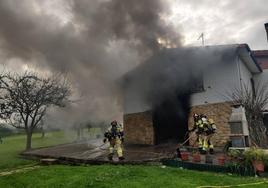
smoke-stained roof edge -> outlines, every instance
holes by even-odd
[[[239,44],[239,47],[245,47],[249,54],[254,63],[260,72],[263,72],[262,68],[261,68],[256,59],[254,56],[254,53],[250,48],[248,44],[244,43],[245,44]]]
[[[240,44],[230,44],[214,45],[199,46],[195,46],[185,47],[187,49],[192,49],[190,48],[194,49],[207,48],[226,47],[245,48],[248,52],[250,57],[254,63],[254,64],[258,70],[258,72],[263,72],[262,68],[261,68],[256,59],[253,52],[250,48],[248,44],[244,43]],[[131,73],[135,72],[136,69],[141,68],[141,65],[138,65],[137,67],[132,70],[131,70],[124,75],[123,78],[127,78],[129,74],[130,76],[131,74]],[[166,49],[165,50],[165,51],[174,50],[177,48],[168,48]]]
[[[235,48],[235,45],[238,49],[240,47],[241,49],[241,47],[245,48],[248,52],[250,57],[253,61],[259,72],[263,72],[262,68],[261,67],[258,63],[255,57],[254,56],[254,51],[251,50],[248,44],[244,43],[240,43],[242,44],[231,44],[215,45],[202,46],[192,47],[188,47],[191,48],[200,48],[205,47],[209,48],[218,47],[226,47],[230,46],[230,47],[234,46]],[[268,24],[267,22],[267,26],[268,28]]]

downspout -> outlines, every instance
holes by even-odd
[[[239,81],[239,86],[242,92],[242,83],[241,70],[240,65],[239,54],[237,57],[237,62],[236,60],[237,64],[237,68],[239,79],[238,77]]]

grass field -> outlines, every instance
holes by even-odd
[[[260,181],[264,181],[263,179],[249,178],[235,176],[231,176],[220,174],[216,174],[204,172],[199,172],[174,168],[162,168],[159,166],[134,166],[128,165],[122,166],[120,165],[83,166],[62,166],[47,166],[27,172],[3,177],[0,177],[0,187],[7,188],[20,188],[25,187],[30,188],[34,188],[38,187],[43,188],[57,188],[61,187],[68,188],[82,188],[86,187],[103,188],[132,188],[145,187],[154,188],[158,187],[185,188],[197,187],[203,185],[235,185],[255,182]],[[268,184],[261,184],[245,186],[243,187],[254,187],[267,188]]]
[[[124,188],[149,187],[181,187],[186,188],[197,187],[203,185],[234,185],[267,181],[266,179],[247,177],[242,177],[231,175],[203,172],[193,171],[167,167],[163,168],[160,166],[143,166],[139,165],[135,166],[129,165],[114,165],[70,166],[57,165],[53,166],[42,166],[38,168],[27,171],[23,171],[9,175],[3,176],[0,175],[0,188],[57,188],[61,187],[68,188],[97,187],[108,188],[120,187]],[[25,145],[25,136],[21,135],[19,136],[13,136],[4,139],[4,144],[0,144],[0,173],[4,171],[8,171],[15,168],[21,168],[21,165],[30,164],[34,164],[35,162],[18,158],[18,153],[24,149]],[[41,138],[39,133],[33,136],[33,147],[40,147],[64,143],[72,141],[75,137],[75,133],[71,133],[67,136],[62,132],[55,132],[47,134],[45,138]],[[263,188],[268,187],[267,183],[243,186],[244,187],[259,187]]]
[[[17,135],[15,136],[11,136],[3,138],[3,144],[0,144],[0,171],[2,171],[5,169],[9,168],[13,168],[22,165],[31,164],[34,162],[33,161],[22,159],[17,155],[25,149],[26,137],[25,135]],[[73,141],[75,138],[75,133],[70,131],[66,133],[61,131],[57,131],[59,132],[50,132],[46,134],[44,138],[41,138],[41,134],[36,134],[38,133],[33,134],[32,147],[35,148],[49,146],[65,143]]]

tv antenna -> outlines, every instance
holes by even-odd
[[[202,34],[198,37],[197,41],[198,40],[202,39],[202,46],[204,46],[204,33],[200,33]]]

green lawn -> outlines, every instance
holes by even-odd
[[[24,187],[31,188],[57,188],[61,187],[68,188],[82,188],[86,187],[103,188],[126,188],[149,187],[154,188],[158,187],[185,188],[197,187],[201,185],[235,185],[255,182],[258,181],[266,181],[263,179],[249,178],[219,174],[186,170],[182,170],[177,168],[162,168],[159,166],[151,166],[111,165],[89,166],[47,166],[20,174],[15,174],[8,176],[0,177],[0,187],[11,188],[20,188]],[[268,183],[264,184],[245,186],[246,187],[268,187]]]
[[[116,187],[128,188],[137,187],[181,187],[186,188],[197,187],[201,185],[234,185],[264,181],[268,181],[267,179],[234,176],[230,175],[204,172],[193,171],[174,168],[163,168],[160,166],[144,166],[138,165],[134,166],[130,165],[101,165],[97,166],[93,165],[89,166],[70,166],[56,165],[54,166],[42,166],[33,170],[26,171],[12,174],[13,175],[1,176],[0,174],[0,188],[57,188],[62,187],[66,188],[93,187],[111,188]],[[34,164],[35,162],[18,158],[18,153],[22,151],[25,147],[25,136],[21,135],[4,138],[4,143],[0,145],[0,173],[11,168],[21,168],[22,165],[30,164]],[[75,131],[67,134],[63,132],[54,132],[52,133],[48,133],[45,138],[41,138],[41,134],[35,134],[33,137],[33,147],[35,148],[69,142],[75,139]],[[268,187],[267,183],[263,184],[244,186],[242,187]]]
[[[11,136],[3,138],[3,144],[0,144],[0,171],[4,171],[2,170],[9,168],[13,168],[22,165],[30,164],[34,163],[33,161],[22,159],[18,157],[18,154],[24,150],[25,148],[26,140],[26,136],[24,135],[18,135],[14,136]],[[66,132],[59,131],[57,132],[50,132],[46,134],[44,138],[41,138],[41,134],[33,134],[32,145],[33,148],[43,147],[65,143],[73,141],[75,138],[75,132],[70,132],[72,131]]]

